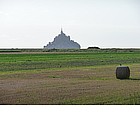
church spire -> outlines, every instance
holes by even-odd
[[[61,26],[61,34],[63,34],[63,30]]]

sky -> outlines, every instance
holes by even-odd
[[[60,32],[62,27],[65,34],[71,36],[71,39],[77,42],[84,48],[95,46],[99,46],[101,48],[140,48],[140,1],[138,0],[0,0],[0,48],[42,48],[50,42],[52,42],[55,36],[57,36]]]

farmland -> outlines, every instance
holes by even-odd
[[[90,51],[68,52],[24,52],[20,51],[14,52],[7,52],[5,51],[0,53],[0,104],[140,104],[140,68],[139,64],[140,60],[140,51],[132,51],[121,50],[117,51],[107,50],[102,50],[100,51]],[[131,71],[131,76],[129,80],[120,80],[116,79],[115,74],[116,67],[120,64],[129,66]]]

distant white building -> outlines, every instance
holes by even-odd
[[[63,32],[62,28],[61,31],[61,33],[57,36],[55,37],[53,42],[49,42],[45,47],[44,45],[44,49],[80,49],[80,45],[76,42],[74,42],[74,41],[70,39],[70,36],[66,36]]]

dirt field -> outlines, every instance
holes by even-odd
[[[44,70],[33,72],[20,72],[8,74],[0,74],[0,104],[140,104],[140,74],[139,65],[134,64],[130,66],[131,72],[131,80],[120,80],[116,79],[115,75],[116,65],[108,66],[110,65],[93,67],[73,68],[69,69],[67,68],[63,69],[51,70]]]

